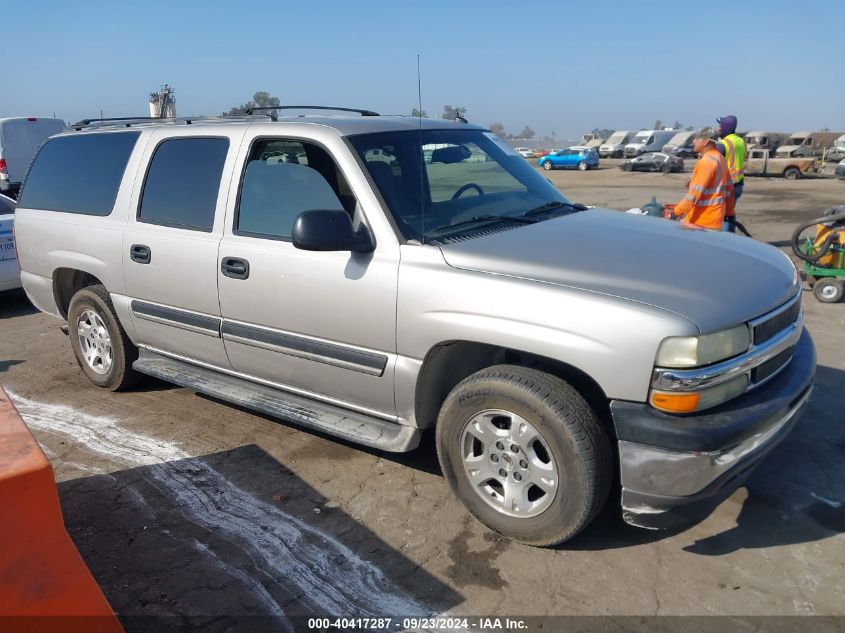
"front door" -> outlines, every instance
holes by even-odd
[[[294,222],[299,213],[313,209],[345,209],[356,224],[365,222],[364,211],[342,170],[324,144],[276,136],[253,138],[240,168],[241,185],[226,222],[217,269],[224,344],[233,368],[242,374],[309,397],[385,417],[395,417],[394,386],[396,294],[399,257],[398,244],[383,240],[373,253],[317,252],[296,249],[291,241]],[[333,151],[351,153],[338,139]]]

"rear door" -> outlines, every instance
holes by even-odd
[[[26,120],[21,118],[14,118],[2,122],[2,156],[6,163],[10,183],[18,184],[22,182],[27,167],[33,155],[34,151],[26,125]]]
[[[207,126],[199,132],[160,130],[154,132],[147,146],[131,204],[132,211],[123,240],[123,269],[133,322],[139,343],[155,350],[224,368],[230,368],[220,333],[221,318],[217,292],[217,258],[232,170],[244,127],[232,126],[224,129]]]

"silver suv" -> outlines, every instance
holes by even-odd
[[[37,156],[21,193],[16,223],[23,286],[36,307],[67,321],[73,353],[86,376],[99,387],[118,391],[144,373],[304,426],[387,451],[413,450],[424,430],[433,430],[444,477],[471,513],[492,529],[527,544],[549,545],[572,538],[594,518],[617,482],[625,521],[645,527],[671,527],[699,519],[736,488],[763,456],[793,428],[813,388],[815,349],[802,321],[799,278],[790,260],[771,246],[743,238],[571,203],[505,142],[483,128],[461,122],[378,116],[366,110],[359,115],[202,120],[83,122],[48,141]]]

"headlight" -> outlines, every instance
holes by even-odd
[[[744,352],[749,348],[751,340],[749,327],[744,324],[730,329],[710,334],[688,337],[672,337],[664,339],[658,350],[655,363],[657,367],[676,368],[696,367],[709,364],[733,357]]]

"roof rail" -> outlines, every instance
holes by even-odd
[[[167,123],[191,125],[196,122],[225,121],[243,119],[248,119],[253,115],[252,114],[243,114],[211,116],[179,117],[174,118],[162,117],[119,117],[84,119],[70,125],[69,127],[77,131],[84,129],[108,126],[115,126],[120,125],[124,127],[132,127],[138,125],[149,125],[159,123]],[[257,113],[258,116],[268,116],[270,115]]]
[[[258,106],[246,109],[245,113],[250,115],[258,111],[263,111],[267,110],[274,111],[286,109],[299,109],[322,110],[327,110],[359,113],[363,116],[380,116],[379,113],[370,110],[341,107],[320,106],[306,105],[300,106],[287,105],[283,106]]]

